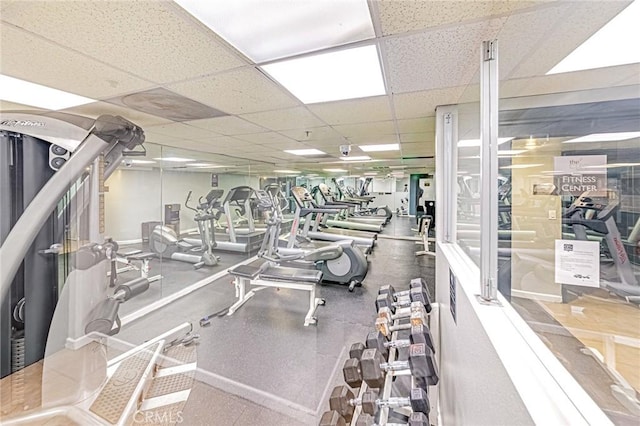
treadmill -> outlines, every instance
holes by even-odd
[[[304,227],[302,231],[302,238],[307,238],[324,241],[343,241],[346,239],[353,240],[355,244],[361,247],[367,252],[371,252],[375,244],[377,238],[377,234],[373,233],[334,228],[329,228],[319,227],[319,224],[324,214],[335,214],[335,211],[345,206],[337,206],[330,208],[316,205],[312,197],[306,188],[296,186],[291,189],[291,193],[296,204],[296,208],[295,215],[289,237],[288,247],[293,248],[295,244],[301,220],[305,218]],[[314,214],[316,216],[315,220],[311,219]],[[313,222],[313,229],[311,226]]]
[[[260,249],[266,229],[256,228],[251,213],[250,202],[254,189],[248,186],[238,186],[229,190],[223,202],[223,208],[227,224],[226,233],[215,233],[216,249],[219,250],[246,253]],[[243,207],[247,213],[248,227],[239,229],[234,223],[231,212],[231,204]]]
[[[329,186],[323,183],[317,186],[317,191],[320,195],[324,205],[331,207],[337,205],[345,205],[349,208],[342,211],[343,215],[337,215],[332,219],[325,219],[325,225],[339,227],[349,229],[369,231],[376,232],[380,232],[387,222],[386,218],[370,217],[358,217],[350,215],[350,211],[360,206],[360,202],[347,200],[336,201]]]

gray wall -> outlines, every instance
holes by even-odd
[[[184,207],[184,203],[189,190],[193,191],[192,200],[197,201],[198,197],[206,195],[211,188],[211,172],[162,171],[158,169],[146,170],[119,169],[112,174],[106,183],[109,189],[105,196],[105,223],[106,235],[113,237],[117,241],[139,240],[141,236],[141,223],[149,221],[163,221],[164,205],[176,203],[181,205],[181,230],[196,228],[193,218],[193,212]],[[250,176],[223,174],[218,174],[219,181],[218,188],[227,190],[235,186],[246,185],[257,187],[258,183],[258,176]]]

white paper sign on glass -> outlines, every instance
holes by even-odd
[[[600,243],[595,241],[567,240],[555,240],[555,283],[577,285],[591,287],[599,287],[600,265]]]

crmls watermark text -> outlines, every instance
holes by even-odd
[[[134,424],[138,423],[147,424],[181,424],[184,420],[183,415],[181,411],[176,412],[166,411],[151,411],[141,412],[139,411],[134,414],[133,419]]]

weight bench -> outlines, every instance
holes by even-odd
[[[305,269],[276,266],[272,266],[267,262],[260,266],[241,265],[227,271],[234,276],[237,301],[230,307],[227,315],[231,315],[259,291],[269,287],[286,288],[307,291],[309,292],[309,309],[305,317],[304,327],[313,324],[317,324],[317,319],[314,315],[318,305],[325,305],[325,300],[321,298],[316,298],[316,285],[321,281],[322,275],[321,271],[310,269]],[[247,285],[258,286],[247,292]]]

